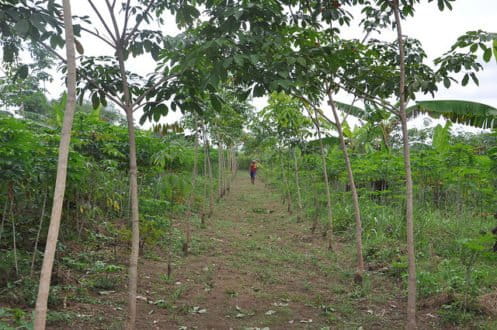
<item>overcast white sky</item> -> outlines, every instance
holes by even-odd
[[[422,43],[428,55],[431,60],[448,50],[458,36],[467,31],[480,29],[492,32],[497,32],[497,0],[459,0],[453,3],[453,11],[439,12],[435,1],[428,4],[427,1],[417,7],[416,16],[405,21],[403,27],[405,35],[419,39]],[[485,70],[479,74],[480,86],[471,85],[464,87],[456,86],[446,89],[442,86],[436,96],[437,99],[459,99],[477,101],[497,107],[497,64],[493,58],[491,63],[485,66]],[[153,61],[143,57],[128,61],[128,69],[143,74],[154,71]],[[89,55],[101,55],[106,52],[110,53],[106,47],[92,37],[85,37],[82,41],[85,48],[85,53]],[[94,16],[86,0],[72,1],[74,15],[87,15]],[[348,38],[361,38],[363,34],[359,28],[352,24],[351,28],[343,29],[344,36]],[[58,96],[63,89],[62,80],[58,78],[48,87],[52,96]],[[173,35],[178,33],[174,20],[171,16],[170,24],[161,28],[167,33]],[[385,31],[379,36],[371,36],[389,41],[396,39],[393,31]],[[265,98],[253,100],[254,105],[258,108],[265,106]],[[179,118],[179,113],[171,113],[166,120],[171,123]],[[352,100],[350,96],[343,94],[338,97],[344,101]],[[102,0],[96,1],[100,6],[105,7]],[[428,99],[428,96],[419,96],[418,99]],[[141,114],[136,113],[137,120]]]

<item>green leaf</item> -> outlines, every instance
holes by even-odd
[[[234,58],[235,63],[240,66],[243,66],[244,60],[243,61],[243,56],[241,55],[235,55]]]
[[[445,87],[445,88],[449,88],[451,84],[450,81],[450,79],[446,77],[444,77],[443,83]]]
[[[467,74],[465,74],[462,80],[462,86],[466,86],[468,83],[469,79],[469,75]]]
[[[29,72],[29,68],[28,65],[22,65],[18,70],[16,74],[16,77],[23,79],[27,78]]]
[[[497,39],[494,39],[493,42],[493,51],[494,57],[497,63]]]
[[[18,33],[22,35],[26,34],[29,30],[29,22],[25,19],[21,19],[15,24],[14,28],[16,31]]]
[[[265,93],[265,89],[263,85],[258,84],[258,85],[255,86],[253,90],[253,96],[256,97],[260,97],[264,95]]]
[[[14,55],[15,51],[14,47],[11,46],[7,44],[5,44],[3,48],[3,61],[7,63],[10,63],[14,61]]]
[[[438,0],[438,7],[440,11],[443,11],[444,9],[444,1],[442,0]]]
[[[483,57],[484,61],[488,63],[490,60],[492,56],[492,50],[491,48],[487,48],[484,52]]]
[[[470,75],[473,81],[477,86],[479,85],[479,81],[475,73],[473,71]]]
[[[220,111],[222,108],[221,102],[220,102],[218,97],[216,95],[212,94],[210,94],[210,100],[213,107],[216,111]]]
[[[29,19],[29,20],[33,26],[37,28],[40,32],[46,31],[42,16],[40,14],[36,13],[34,13]]]
[[[306,66],[306,62],[305,58],[301,57],[299,57],[298,56],[297,61],[301,66]]]
[[[94,109],[98,108],[100,104],[100,99],[98,93],[93,93],[91,97],[92,104],[93,108]]]

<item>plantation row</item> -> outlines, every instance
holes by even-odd
[[[497,34],[481,30],[466,32],[431,63],[420,41],[404,35],[403,26],[422,4],[421,0],[245,1],[179,1],[146,0],[91,2],[73,12],[70,1],[5,1],[0,4],[0,31],[5,77],[0,78],[0,99],[8,110],[16,110],[25,118],[33,118],[36,124],[3,118],[2,173],[2,244],[8,256],[5,286],[33,292],[20,280],[35,277],[38,251],[44,249],[34,315],[34,329],[45,329],[47,311],[53,275],[63,253],[67,264],[79,265],[74,253],[88,241],[114,245],[116,257],[122,242],[129,242],[126,329],[136,328],[140,252],[166,241],[167,258],[171,259],[180,234],[172,228],[182,228],[181,249],[186,256],[192,249],[192,219],[198,218],[203,226],[212,213],[214,201],[226,195],[240,162],[236,155],[243,143],[245,157],[260,159],[266,179],[282,192],[289,211],[297,214],[296,221],[311,221],[313,233],[322,225],[330,251],[340,254],[340,231],[354,231],[356,283],[362,284],[374,258],[387,269],[397,269],[407,287],[406,328],[416,329],[417,296],[452,291],[441,309],[457,318],[481,310],[473,306],[483,288],[491,289],[490,276],[481,275],[488,283],[477,283],[476,270],[489,266],[484,257],[492,259],[490,226],[469,220],[493,213],[495,189],[494,136],[470,139],[450,136],[450,124],[434,129],[431,143],[421,133],[408,130],[408,120],[420,112],[483,128],[494,128],[497,109],[483,104],[460,101],[416,101],[422,95],[435,96],[441,86],[479,84],[478,74],[497,54]],[[53,104],[55,115],[50,123],[43,120],[47,112],[44,84],[52,79],[48,71],[59,66],[68,91],[59,104]],[[95,110],[112,104],[125,114],[126,129],[99,122],[98,109],[86,115],[75,114],[76,104],[87,100]],[[138,130],[134,120],[158,122],[171,111],[182,111],[184,135],[168,134],[178,126],[157,125],[153,133]],[[253,115],[249,99],[269,95],[269,106]],[[427,0],[441,11],[452,10],[455,0]],[[173,14],[180,33],[172,37],[163,32]],[[446,263],[462,280],[446,280],[446,270],[436,271]],[[356,115],[363,125],[353,131],[344,117]],[[350,27],[359,27],[362,34],[351,40],[343,37]],[[352,104],[339,103],[336,98],[344,92],[354,97]],[[374,38],[389,30],[396,32],[395,41]],[[93,272],[119,270],[121,266],[99,266]],[[425,259],[434,262],[427,276]],[[22,312],[8,311],[20,321]],[[95,55],[84,53],[90,46]],[[70,248],[78,239],[82,245]]]
[[[444,324],[473,324],[495,315],[493,301],[496,279],[492,270],[497,259],[495,251],[495,209],[497,182],[495,175],[497,163],[497,136],[494,132],[451,136],[451,121],[444,126],[410,130],[411,157],[416,205],[414,212],[416,223],[415,231],[418,295],[422,304],[437,310]],[[354,207],[345,163],[338,139],[332,135],[321,140],[313,140],[313,122],[298,111],[304,105],[285,95],[273,94],[261,117],[252,122],[254,134],[247,139],[245,152],[254,157],[260,156],[266,184],[278,190],[294,221],[308,221],[312,232],[319,231],[324,235],[337,234],[335,240],[349,242],[357,239],[354,223]],[[395,126],[386,140],[381,126],[389,122],[385,118],[376,123],[372,121],[349,132],[348,145],[361,211],[364,261],[367,270],[385,272],[395,278],[401,287],[406,288],[407,275],[405,205],[405,180],[403,174],[402,150]],[[323,173],[327,174],[331,191],[332,223],[327,208],[326,187]],[[319,125],[334,130],[325,119]],[[322,162],[320,147],[324,148],[325,163]]]
[[[493,217],[497,184],[495,175],[497,139],[496,133],[451,136],[449,123],[432,129],[411,130],[414,188],[417,204],[415,209],[419,296],[423,300],[432,297],[441,297],[435,308],[439,308],[443,322],[454,324],[483,320],[489,311],[481,301],[497,284],[492,271],[497,256],[491,252],[495,239],[489,232],[494,226]],[[103,121],[104,111],[85,112],[82,108],[75,119],[62,226],[49,307],[57,309],[68,303],[89,301],[96,292],[119,289],[122,285],[123,255],[131,234],[127,223],[129,203],[125,128]],[[171,261],[189,253],[200,254],[195,241],[196,231],[208,225],[212,203],[227,193],[235,168],[230,169],[229,153],[212,149],[205,136],[196,142],[198,134],[185,134],[182,129],[192,124],[192,118],[185,117],[181,125],[156,127],[155,131],[137,131],[140,203],[141,253],[148,258],[168,259],[167,277],[174,272]],[[257,113],[246,113],[250,119],[247,133],[236,133],[244,143],[241,165],[244,176],[249,159],[259,159],[259,172],[267,185],[279,191],[292,219],[308,223],[310,231],[317,236],[329,234],[330,227],[320,147],[323,142],[331,196],[335,240],[347,242],[354,240],[354,219],[350,188],[342,152],[330,126],[321,121],[326,137],[316,141],[311,120],[295,108],[303,105],[282,94],[273,94],[269,106]],[[13,307],[33,307],[36,297],[36,275],[42,258],[41,247],[45,245],[48,222],[47,202],[52,198],[49,188],[53,183],[58,130],[53,121],[36,122],[2,116],[0,120],[2,172],[2,211],[1,240],[3,303]],[[367,270],[387,272],[402,287],[406,286],[405,222],[401,214],[405,204],[402,158],[397,135],[391,134],[386,144],[377,124],[353,129],[348,144],[362,211],[364,260]],[[49,321],[60,321],[60,314],[49,314]],[[89,276],[82,282],[76,279],[84,273]],[[224,158],[224,169],[219,166],[219,155]]]
[[[127,218],[129,214],[129,195],[126,149],[126,128],[100,120],[104,115],[98,109],[89,113],[79,112],[75,118],[72,146],[69,159],[67,188],[54,279],[56,285],[49,298],[52,307],[60,307],[63,298],[74,295],[76,299],[81,299],[82,289],[74,287],[75,273],[64,279],[66,272],[91,270],[93,265],[110,261],[119,262],[122,248],[126,250],[130,234]],[[200,128],[192,135],[184,135],[180,126],[157,126],[156,132],[138,130],[137,135],[141,220],[140,227],[142,238],[140,245],[143,253],[157,253],[157,247],[179,253],[182,249],[186,255],[191,249],[188,222],[194,219],[205,222],[212,212],[212,203],[228,191],[235,166],[234,160],[229,162],[230,152],[218,146],[217,150],[211,148],[205,137],[199,150]],[[37,285],[35,279],[43,257],[42,249],[46,242],[49,213],[49,202],[52,198],[55,169],[59,130],[55,120],[34,121],[15,119],[4,115],[0,117],[0,140],[3,144],[0,153],[2,201],[0,236],[1,270],[1,303],[14,307],[34,307]],[[112,279],[100,275],[106,268],[94,271],[95,278],[90,280],[89,289],[111,283]],[[202,175],[195,178],[192,174],[197,165]],[[186,118],[183,127],[189,125]],[[122,266],[116,266],[116,270],[122,270]]]

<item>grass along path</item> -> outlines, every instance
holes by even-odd
[[[195,227],[191,254],[187,257],[174,258],[172,279],[166,279],[167,263],[161,258],[141,258],[139,266],[138,308],[137,329],[241,329],[250,328],[291,329],[320,329],[324,328],[357,329],[402,329],[405,322],[405,295],[398,280],[380,271],[368,271],[361,287],[354,283],[355,250],[353,241],[339,241],[337,253],[328,252],[326,241],[318,230],[314,236],[310,233],[311,222],[296,223],[296,217],[288,215],[279,195],[265,187],[261,180],[252,186],[248,177],[240,173],[234,182],[230,193],[216,205],[212,218],[207,220],[205,228]],[[67,307],[79,319],[71,321],[71,329],[121,329],[126,308],[126,291],[123,287],[113,294]],[[428,306],[417,314],[421,328],[429,328],[436,325],[437,319]],[[65,325],[51,328],[67,328]]]

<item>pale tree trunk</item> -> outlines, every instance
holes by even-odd
[[[208,200],[207,202],[208,196],[208,183],[207,179],[208,175],[207,163],[208,151],[206,147],[207,143],[205,139],[204,129],[202,125],[202,129],[203,151],[203,168],[202,172],[204,185],[203,186],[203,201],[202,205],[201,224],[203,227],[205,224],[205,217],[207,216]]]
[[[0,226],[0,244],[3,234],[4,228],[4,224],[7,216],[7,212],[8,204],[9,199],[7,198],[5,202],[5,203],[2,216],[2,222]]]
[[[286,174],[286,167],[284,166],[283,157],[283,153],[284,152],[280,151],[280,162],[283,178],[285,189],[285,194],[287,202],[287,210],[289,214],[292,214],[292,204],[291,195],[290,191],[289,184]]]
[[[131,94],[129,88],[125,66],[124,50],[123,48],[122,39],[117,36],[121,35],[118,29],[116,20],[113,11],[109,9],[113,23],[117,40],[116,47],[116,53],[118,60],[122,82],[125,109],[128,130],[129,148],[129,169],[131,212],[131,249],[128,272],[128,311],[126,323],[126,329],[134,329],[136,318],[136,302],[138,271],[139,245],[140,238],[139,231],[139,207],[137,173],[136,140],[133,113],[133,106]]]
[[[56,179],[50,223],[41,271],[38,292],[35,309],[34,329],[39,330],[45,329],[47,310],[47,304],[49,293],[51,276],[55,255],[64,198],[66,184],[67,170],[71,132],[76,101],[76,69],[74,40],[70,0],[63,0],[64,20],[66,43],[67,67],[67,90],[68,96],[64,116],[59,150]]]
[[[228,145],[226,149],[225,167],[226,183],[226,192],[228,193],[230,192],[231,184],[231,172],[230,168],[231,158],[230,148]]]
[[[213,212],[214,202],[214,184],[213,177],[212,166],[210,158],[210,148],[205,127],[204,128],[203,133],[204,137],[206,153],[207,161],[207,166],[209,182],[209,209],[208,218],[212,217]]]
[[[238,169],[238,161],[236,156],[237,154],[236,155],[236,150],[234,150],[233,153],[233,177],[235,177],[237,173]]]
[[[219,199],[223,197],[223,190],[222,163],[222,150],[221,143],[218,143],[218,197]]]
[[[43,221],[45,214],[46,204],[48,192],[46,191],[45,190],[43,201],[41,214],[40,216],[39,225],[35,242],[34,248],[31,265],[30,274],[31,278],[33,276],[35,260],[36,260],[36,255],[38,250],[38,246],[40,234],[42,229]]]
[[[17,254],[16,234],[15,218],[13,210],[14,203],[14,199],[12,197],[10,205],[10,212],[9,212],[11,220],[12,227],[13,247],[14,258],[16,274],[17,278],[19,275],[19,270]]]
[[[328,90],[328,96],[329,102],[334,116],[335,122],[339,136],[339,138],[345,160],[347,172],[351,189],[354,211],[356,227],[356,238],[357,268],[356,281],[362,281],[362,275],[364,271],[364,263],[362,249],[362,223],[359,202],[358,195],[353,174],[351,163],[344,137],[342,125],[333,99],[331,90]]]
[[[416,277],[415,260],[414,237],[413,195],[413,185],[411,169],[410,152],[407,125],[407,119],[405,107],[405,62],[404,43],[402,33],[401,20],[399,10],[399,0],[392,0],[392,7],[395,17],[397,32],[397,37],[399,48],[400,70],[399,93],[399,107],[403,138],[403,146],[406,183],[406,219],[407,239],[408,261],[408,293],[407,316],[407,330],[416,329]]]
[[[292,151],[294,160],[295,181],[296,185],[297,195],[297,201],[299,210],[298,213],[297,218],[297,222],[300,222],[301,220],[303,208],[302,201],[300,184],[299,175],[298,162],[296,152],[296,148],[294,147]]]
[[[227,180],[225,168],[225,150],[224,145],[221,150],[221,162],[222,180],[222,193],[223,197],[226,195],[227,191],[226,192]]]
[[[231,178],[229,174],[230,174],[228,170],[229,166],[229,160],[230,162],[229,156],[230,158],[229,150],[229,146],[227,146],[225,152],[223,156],[223,167],[225,178],[226,178],[225,183],[225,191],[227,195],[230,191]]]
[[[132,231],[131,244],[131,249],[128,273],[128,311],[126,329],[134,329],[136,317],[136,302],[137,286],[138,270],[139,242],[140,238],[139,233],[139,207],[138,194],[137,171],[136,145],[135,132],[132,108],[128,108],[126,111],[126,115],[128,123],[129,147],[129,174],[131,197],[131,227]]]
[[[208,168],[209,184],[209,209],[208,218],[212,217],[214,205],[214,179],[213,174],[212,165],[210,157],[210,148],[208,143],[207,149],[208,147],[207,164]]]
[[[189,248],[191,240],[191,218],[194,212],[192,210],[194,206],[195,194],[196,185],[196,181],[198,169],[197,161],[198,147],[198,138],[197,133],[198,129],[196,126],[195,130],[194,141],[194,160],[192,178],[191,186],[192,188],[188,202],[188,208],[186,220],[186,238],[185,242],[183,246],[183,251],[186,257],[189,252]]]
[[[317,131],[319,140],[321,157],[323,169],[323,174],[325,182],[325,187],[327,202],[328,222],[329,220],[328,227],[328,249],[333,250],[334,239],[333,236],[333,217],[331,199],[331,194],[329,185],[329,181],[327,172],[326,157],[322,140],[322,137],[319,123],[317,111],[313,111],[315,112],[315,117],[313,120],[313,122]],[[309,109],[306,107],[307,111],[312,120],[312,115]]]

